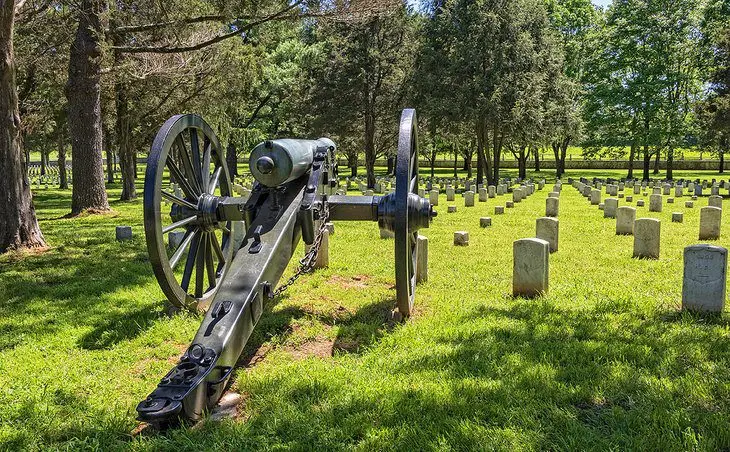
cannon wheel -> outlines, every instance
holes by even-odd
[[[418,152],[416,111],[412,109],[405,109],[401,115],[396,166],[396,200],[395,239],[396,300],[399,312],[405,317],[410,316],[414,304],[416,283],[415,272],[417,257],[417,232],[411,232],[409,225],[409,216],[408,199],[410,193],[418,194]]]
[[[195,115],[176,115],[165,122],[153,142],[147,163],[144,187],[144,224],[149,258],[160,287],[172,305],[192,310],[203,310],[210,304],[224,277],[235,254],[235,238],[241,234],[242,222],[213,223],[210,214],[210,201],[218,196],[230,196],[232,187],[223,151],[212,130],[203,119]],[[173,250],[169,245],[170,234],[183,232],[182,238],[178,235],[180,244]],[[176,183],[180,190],[175,193],[166,188],[166,183]]]

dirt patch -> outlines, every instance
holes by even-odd
[[[319,340],[307,342],[296,347],[290,346],[283,348],[294,360],[302,360],[311,357],[327,358],[332,356],[334,348],[334,341],[325,339]]]

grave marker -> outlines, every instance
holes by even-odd
[[[651,218],[641,218],[634,221],[634,246],[633,257],[638,258],[658,259],[660,254],[660,220]]]
[[[727,249],[717,246],[700,244],[686,247],[684,251],[684,268],[682,298],[682,311],[688,311],[722,313],[725,304],[727,275]]]
[[[549,243],[544,240],[536,238],[517,239],[513,244],[513,296],[518,297],[536,297],[548,291],[549,268]]]

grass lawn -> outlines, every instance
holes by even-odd
[[[659,214],[638,207],[637,216],[662,219],[661,259],[654,261],[631,259],[633,238],[614,235],[615,225],[566,183],[560,199],[560,250],[550,258],[550,292],[536,301],[511,298],[512,241],[535,234],[535,219],[543,215],[550,184],[499,217],[493,215],[494,205],[505,205],[506,195],[468,209],[457,195],[458,213],[447,214],[445,194],[441,196],[436,221],[423,234],[429,238],[429,281],[418,289],[415,316],[403,325],[390,325],[387,314],[395,305],[393,241],[379,239],[376,223],[337,223],[331,242],[330,268],[300,279],[285,295],[269,304],[242,358],[231,389],[243,395],[238,418],[134,437],[136,406],[174,364],[198,328],[200,317],[189,314],[163,316],[163,297],[151,272],[143,239],[141,201],[112,204],[115,214],[69,219],[70,191],[40,190],[34,194],[41,227],[52,248],[45,253],[1,256],[0,266],[0,450],[36,449],[229,450],[257,449],[544,450],[608,449],[627,450],[713,450],[730,448],[730,321],[681,315],[682,249],[697,242],[700,205],[685,210],[682,198]],[[114,225],[132,225],[136,238],[123,244],[114,241]],[[453,247],[453,231],[469,230],[470,247]],[[730,247],[730,215],[724,215],[721,246]],[[685,211],[684,224],[671,223],[671,211]],[[479,229],[479,216],[492,216],[492,228]],[[722,177],[712,173],[679,173],[677,177]],[[625,173],[581,172],[565,176],[621,175]],[[110,198],[119,198],[119,186],[110,187]]]

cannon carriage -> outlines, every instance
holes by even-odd
[[[405,319],[411,314],[415,297],[416,238],[419,228],[427,228],[435,214],[428,201],[418,196],[418,148],[415,110],[407,109],[402,114],[399,133],[395,192],[385,196],[349,196],[333,195],[337,187],[336,146],[330,139],[308,140],[283,139],[264,141],[252,151],[248,165],[256,181],[248,198],[232,197],[232,186],[222,148],[211,128],[197,115],[180,115],[170,118],[156,135],[149,156],[144,188],[144,222],[147,245],[154,273],[169,302],[179,308],[205,311],[205,317],[191,344],[177,365],[164,377],[149,397],[137,406],[138,419],[152,423],[163,424],[182,419],[197,420],[221,398],[237,361],[263,310],[264,303],[290,284],[280,280],[300,240],[310,246],[295,276],[311,269],[318,252],[326,222],[342,220],[376,221],[379,227],[393,232],[397,309]],[[170,234],[177,234],[176,247],[170,247]],[[166,188],[173,182],[179,189],[172,192]]]

